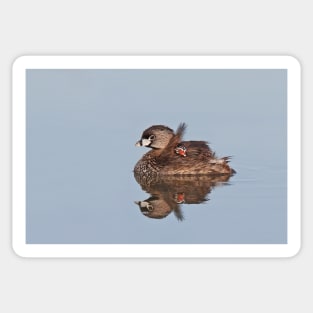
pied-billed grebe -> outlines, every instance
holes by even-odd
[[[172,175],[230,175],[236,173],[228,164],[230,157],[217,158],[215,154],[209,147],[207,142],[203,141],[181,141],[186,128],[186,123],[181,123],[178,127],[176,133],[167,126],[159,125],[152,126],[144,131],[141,138],[136,144],[136,146],[145,146],[153,149],[146,154],[136,163],[134,170],[136,176]]]

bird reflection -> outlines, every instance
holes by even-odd
[[[135,174],[135,178],[143,190],[150,194],[150,197],[145,200],[139,201],[135,201],[144,215],[151,218],[160,219],[166,217],[172,212],[173,212],[177,219],[181,221],[184,219],[183,213],[181,207],[182,204],[199,204],[209,200],[208,195],[216,186],[225,186],[232,175],[204,176],[171,176],[155,177],[152,179],[147,179],[144,177]]]

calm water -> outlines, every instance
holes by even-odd
[[[27,70],[27,242],[34,243],[287,243],[287,127],[286,70],[46,70]],[[132,171],[136,162],[148,149],[134,146],[144,129],[154,124],[164,124],[175,129],[181,121],[188,124],[185,140],[207,140],[219,156],[233,155],[231,166],[238,172],[227,181],[185,181],[165,182],[149,186],[141,186],[135,179]]]

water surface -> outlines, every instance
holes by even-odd
[[[27,208],[27,243],[99,244],[104,243],[193,243],[242,244],[287,243],[287,72],[283,70],[27,70]],[[188,124],[185,140],[207,140],[220,157],[232,155],[231,166],[238,172],[226,181],[214,182],[175,183],[176,189],[167,185],[162,195],[162,187],[153,187],[151,191],[137,183],[133,175],[133,166],[148,149],[134,146],[144,129],[155,124],[163,124],[175,129],[181,121]],[[157,194],[160,200],[172,204],[161,215],[143,214],[138,202],[147,200]]]

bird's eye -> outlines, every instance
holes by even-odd
[[[154,140],[155,139],[155,135],[150,135],[148,139],[150,140]]]

